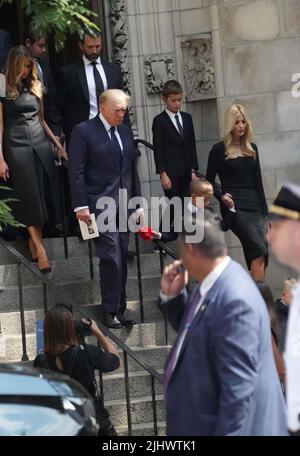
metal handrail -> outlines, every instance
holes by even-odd
[[[21,325],[22,337],[22,351],[23,349],[22,361],[29,360],[26,349],[26,334],[24,309],[23,290],[21,271],[20,265],[22,264],[36,276],[43,283],[44,297],[47,296],[47,288],[51,291],[56,299],[61,303],[65,304],[76,311],[85,318],[89,318],[95,320],[101,331],[115,343],[123,353],[126,400],[128,427],[128,433],[132,436],[132,426],[130,400],[129,387],[128,355],[143,368],[147,372],[151,375],[151,382],[152,402],[155,401],[155,388],[153,391],[154,378],[160,383],[163,383],[162,375],[140,357],[118,337],[114,334],[98,320],[80,307],[74,303],[73,299],[68,296],[61,290],[58,291],[57,286],[43,274],[33,265],[23,255],[1,238],[0,239],[0,245],[8,251],[17,259],[18,281]],[[44,303],[44,313],[47,309],[47,299]],[[157,422],[154,422],[154,432],[157,432]],[[153,416],[156,417],[155,411]]]

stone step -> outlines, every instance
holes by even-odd
[[[20,312],[0,312],[0,327],[2,335],[21,335],[21,327]],[[32,311],[28,311],[24,312],[25,322],[26,333],[35,333],[36,329],[36,320],[43,317],[43,311],[37,311],[33,310]]]
[[[20,314],[19,310],[8,312],[0,312],[0,331],[4,334],[21,334],[21,327]],[[157,305],[156,300],[144,300],[144,321],[147,322],[163,321],[163,315]],[[43,319],[44,315],[43,309],[38,310],[28,310],[24,312],[25,320],[26,333],[35,332],[36,322],[39,319]],[[139,301],[127,301],[126,318],[133,319],[140,323],[141,320],[140,315],[140,305]],[[100,302],[92,305],[86,305],[81,307],[83,312],[96,319],[101,322],[101,318],[102,312]],[[78,319],[82,318],[82,315],[74,311],[74,317]]]
[[[61,259],[65,258],[64,249],[64,242],[62,237],[60,238],[45,238],[43,241],[49,260]],[[83,257],[88,255],[88,242],[79,240],[79,238],[73,236],[68,238],[68,251],[69,257]],[[9,241],[8,244],[20,252],[29,260],[30,256],[26,241],[22,240],[16,241]],[[13,264],[17,262],[13,255],[8,252],[4,247],[0,246],[0,264]],[[153,251],[154,244],[149,241],[140,240],[139,244],[141,253],[152,253]],[[129,249],[134,251],[136,250],[135,245],[134,236],[130,235]],[[170,243],[169,246],[176,249],[176,243]]]
[[[49,260],[60,259],[64,259],[64,247],[63,238],[50,238],[42,240],[47,252]],[[81,241],[76,237],[68,237],[68,243],[69,255],[70,257],[77,256],[88,256],[88,243]],[[12,241],[7,243],[23,254],[26,258],[30,260],[30,254],[27,245],[26,241]],[[0,246],[0,264],[12,264],[16,263],[15,257],[4,248],[5,247]]]
[[[48,301],[50,306],[55,300],[58,301],[60,300],[59,294],[62,292],[71,299],[78,305],[84,305],[99,302],[100,296],[100,289],[99,282],[90,280],[82,281],[77,280],[60,283],[55,283],[57,295],[55,298],[55,292],[48,290]],[[24,308],[27,310],[40,309],[43,305],[43,289],[40,284],[23,286]],[[4,312],[15,311],[19,309],[19,294],[17,286],[5,286],[0,292],[0,312]],[[160,276],[143,277],[143,295],[145,300],[150,299],[157,299],[160,286]],[[127,283],[127,300],[135,300],[139,295],[138,286],[138,282],[136,278],[128,278]],[[51,273],[48,278],[51,279]]]
[[[52,271],[49,277],[53,282],[58,283],[65,281],[75,281],[90,280],[90,268],[89,259],[86,255],[81,258],[77,257],[72,257],[68,259],[60,259],[50,261]],[[143,254],[140,256],[141,264],[141,272],[142,278],[149,276],[160,276],[160,270],[159,255],[153,254]],[[17,285],[18,281],[17,268],[17,264],[5,264],[0,266],[0,287]],[[21,265],[21,270],[23,283],[26,283],[27,285],[40,283],[39,278],[23,265]],[[128,278],[132,278],[137,279],[137,268],[136,259],[127,262],[128,270]],[[94,276],[96,281],[98,280],[99,274],[99,262],[98,258],[93,258]],[[164,265],[168,264],[172,261],[169,256],[164,258]],[[32,263],[35,267],[38,271],[38,267],[36,263]]]
[[[156,370],[162,373],[166,358],[171,346],[165,346],[130,347],[137,355]],[[0,335],[0,362],[5,362],[24,363],[32,366],[32,362],[36,355],[35,344],[35,335],[32,335],[34,348],[30,354],[30,360],[25,362],[20,360],[22,355],[21,344],[21,337],[11,337],[8,339],[10,344],[14,344],[18,345],[18,348],[11,347],[10,349],[13,353],[13,357],[9,358],[4,357],[7,338]],[[128,356],[128,367],[129,373],[134,372],[140,372],[142,368],[140,364],[135,361],[131,356]],[[113,375],[124,375],[124,370],[122,366],[120,368],[112,372],[104,374],[107,378]],[[123,357],[121,353],[121,358],[123,361]]]
[[[123,400],[125,397],[125,378],[123,373],[115,373],[115,371],[110,375],[104,374],[103,379],[104,395],[105,401],[114,400]],[[146,395],[151,396],[151,375],[146,371],[145,370],[141,371],[129,372],[129,386],[130,398],[142,397]],[[155,380],[155,389],[156,395],[163,395],[163,385],[157,380]],[[162,376],[164,370],[160,369],[159,372]]]
[[[153,419],[152,400],[151,396],[146,396],[139,398],[131,398],[131,416],[133,424],[153,423]],[[111,420],[114,426],[127,426],[127,416],[126,401],[122,400],[112,400],[110,401],[105,401],[105,406],[108,410],[110,414]],[[163,396],[159,394],[156,398],[156,402],[157,420],[160,422],[165,421],[165,414]]]
[[[144,318],[144,322],[162,321],[164,317],[162,312],[159,308],[157,304],[157,299],[144,299],[143,304]],[[141,324],[141,317],[140,300],[127,300],[126,312],[125,313],[126,318],[134,320]],[[89,304],[81,307],[83,312],[85,312],[93,318],[97,319],[101,322],[102,314],[102,308],[100,302],[96,302],[93,304]],[[80,314],[76,314],[76,318],[80,318]]]
[[[138,324],[130,328],[123,328],[119,330],[112,330],[116,335],[152,367],[160,369],[162,368],[170,346],[165,344],[164,326],[162,322],[150,323]],[[0,335],[0,358],[10,361],[17,360],[21,360],[22,354],[22,339],[21,334],[13,334],[9,333]],[[36,355],[36,333],[30,333],[26,332],[26,337],[27,353],[30,359],[34,359]],[[137,371],[141,370],[141,366],[129,356],[129,371]],[[169,337],[168,341],[171,346],[174,341],[176,336],[170,327],[169,330]],[[86,337],[86,343],[95,344],[95,337]],[[31,316],[29,316],[31,328],[35,324]],[[8,330],[13,331],[8,324]],[[120,368],[118,373],[122,371]]]
[[[161,346],[165,344],[164,322],[160,321],[158,322],[154,322],[148,323],[138,324],[134,326],[125,328],[117,329],[111,329],[112,332],[126,343],[130,348],[132,347],[141,346],[145,347],[152,346]],[[176,336],[172,328],[168,327],[169,343],[171,345],[174,341]],[[92,337],[86,337],[86,343],[95,343],[94,338]]]
[[[153,422],[151,423],[136,424],[132,426],[132,435],[135,436],[154,436],[154,427]],[[161,421],[157,423],[157,428],[158,432],[157,435],[161,436],[165,436],[166,432],[166,426],[165,422]],[[116,430],[119,436],[128,436],[128,427],[126,426],[118,426],[117,425]]]
[[[22,340],[20,335],[13,335],[9,334],[7,335],[0,335],[0,359],[3,361],[10,362],[14,360],[20,361],[22,358]],[[26,342],[27,354],[30,359],[34,359],[36,355],[36,338],[35,333],[26,333]]]

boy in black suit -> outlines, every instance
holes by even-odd
[[[190,114],[179,110],[183,102],[183,90],[181,85],[175,80],[170,80],[164,84],[162,92],[162,99],[165,106],[165,110],[154,118],[152,128],[153,136],[154,156],[156,168],[156,173],[160,175],[160,181],[166,197],[170,199],[176,196],[182,198],[189,196],[189,186],[190,180],[196,178],[195,172],[198,168],[194,128],[192,118]],[[171,205],[170,226],[172,226],[175,214]]]

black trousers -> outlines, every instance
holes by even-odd
[[[171,188],[167,190],[164,190],[164,193],[167,198],[171,199],[174,197],[179,197],[183,203],[183,201],[184,197],[189,197],[189,187],[191,177],[189,173],[188,175],[178,176],[169,176],[171,183]],[[166,238],[168,233],[174,233],[174,208],[172,205],[170,208],[170,226],[169,230],[166,234]],[[162,219],[160,223],[159,231],[162,232]],[[177,238],[176,234],[174,238],[169,240],[173,240]],[[183,211],[181,215],[183,215]],[[182,205],[183,210],[183,204]],[[163,220],[163,215],[162,218]]]

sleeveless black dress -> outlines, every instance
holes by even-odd
[[[43,226],[46,221],[56,221],[57,217],[58,197],[58,180],[52,147],[41,124],[39,117],[40,104],[36,96],[24,88],[16,99],[12,100],[1,98],[3,105],[4,126],[3,145],[4,158],[9,168],[10,177],[8,185],[14,189],[11,196],[19,200],[11,204],[13,214],[17,220],[27,226]]]
[[[236,213],[232,220],[230,228],[239,239],[242,245],[244,254],[248,269],[250,269],[250,265],[253,260],[261,256],[265,256],[265,263],[267,266],[268,260],[268,251],[265,233],[265,223],[264,218],[268,215],[268,210],[262,183],[261,173],[257,146],[252,143],[252,146],[256,152],[256,159],[249,157],[238,157],[234,159],[225,159],[225,149],[223,141],[215,144],[209,154],[208,164],[206,177],[213,185],[216,175],[218,175],[222,186],[222,194],[227,192],[232,195],[236,211]],[[224,210],[220,204],[221,212]]]

